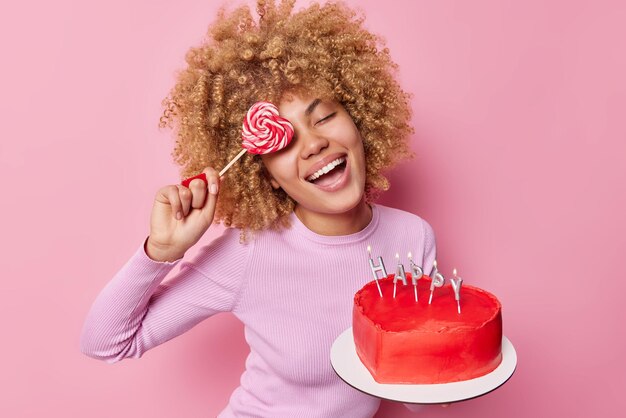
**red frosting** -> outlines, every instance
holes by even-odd
[[[435,289],[432,304],[428,305],[431,279],[426,275],[418,281],[418,296],[419,302],[415,303],[414,288],[408,273],[408,285],[404,286],[400,280],[397,284],[396,299],[393,298],[393,275],[379,281],[383,295],[381,299],[375,280],[367,284],[354,296],[353,331],[357,354],[378,383],[403,383],[422,384],[445,383],[470,379],[484,375],[494,370],[501,362],[502,321],[500,303],[492,294],[472,286],[463,285],[460,292],[461,314],[457,312],[457,305],[452,287],[448,285]]]

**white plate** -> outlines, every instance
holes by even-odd
[[[457,382],[440,384],[381,384],[376,382],[357,356],[353,338],[352,328],[347,328],[334,342],[331,348],[331,365],[340,378],[353,387],[363,392],[380,398],[407,403],[433,404],[454,402],[474,398],[489,393],[505,383],[512,375],[516,369],[517,361],[516,351],[510,341],[503,335],[502,348],[503,358],[501,364],[489,374],[469,380]]]

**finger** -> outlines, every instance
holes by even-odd
[[[189,187],[191,181],[197,178],[201,179],[206,182],[206,178],[203,172],[200,174],[183,180],[181,184],[186,187]]]
[[[183,217],[186,217],[191,209],[190,209],[192,201],[192,191],[188,188],[181,185],[176,185],[177,189],[178,196],[181,203],[181,207],[180,209],[182,213]]]
[[[178,188],[176,185],[169,185],[159,190],[155,199],[158,203],[169,206],[173,217],[175,218],[179,212],[182,219],[182,205],[179,197]]]
[[[217,194],[208,193],[205,204],[201,211],[202,216],[205,218],[206,222],[210,225],[213,221],[217,200]]]
[[[214,215],[219,189],[220,180],[218,172],[212,168],[207,168],[204,172],[207,178],[209,194],[208,195],[204,206],[202,210],[202,214],[205,218],[208,224],[212,223]]]
[[[204,205],[207,193],[207,187],[206,183],[202,180],[198,179],[194,179],[189,185],[189,189],[191,197],[191,207],[196,208],[202,208]]]
[[[211,167],[206,167],[203,171],[207,179],[207,188],[210,194],[214,195],[218,195],[220,181],[219,174],[215,169]]]

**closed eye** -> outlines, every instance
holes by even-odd
[[[316,125],[330,119],[336,115],[336,112],[334,112],[317,121],[315,124]]]

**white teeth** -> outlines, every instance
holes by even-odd
[[[326,174],[345,161],[345,157],[341,157],[331,162],[310,176],[306,179],[306,180],[310,182],[315,180],[324,174]]]

